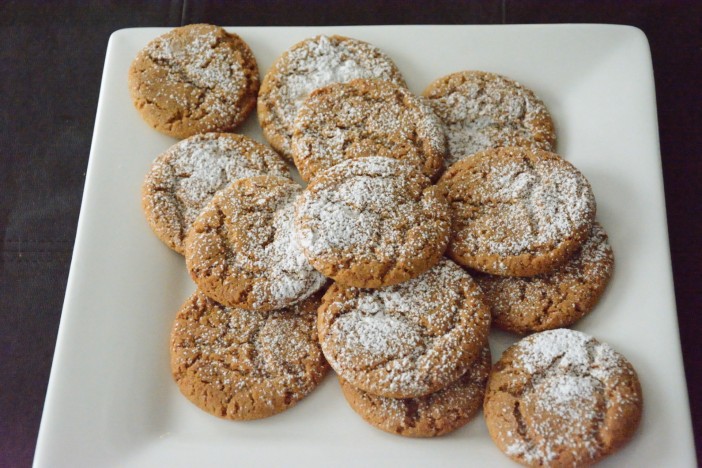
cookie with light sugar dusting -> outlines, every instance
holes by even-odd
[[[588,237],[596,212],[596,203],[589,182],[573,165],[554,153],[524,148],[511,147],[487,150],[455,164],[440,178],[439,185],[449,202],[453,225],[453,234],[446,254],[460,264],[485,273],[509,276],[531,276],[546,273],[567,261]]]
[[[410,437],[434,437],[443,435],[458,429],[472,420],[481,407],[491,364],[489,347],[486,346],[476,361],[464,375],[454,382],[435,392],[422,397],[402,399],[386,398],[370,394],[354,387],[340,377],[339,380],[344,396],[351,407],[366,421],[373,426],[390,433]]]
[[[356,39],[335,35],[329,36],[321,35],[306,39],[294,45],[280,56],[265,75],[260,88],[257,107],[259,122],[265,136],[273,148],[290,160],[293,160],[291,143],[294,120],[301,104],[310,93],[316,89],[337,82],[347,82],[357,78],[375,78],[392,82],[401,86],[406,86],[404,80],[396,66],[389,57],[376,47],[370,44]]]
[[[423,99],[415,96],[405,88],[386,81],[371,79],[359,79],[346,83],[337,83],[315,90],[301,105],[294,123],[292,150],[295,164],[304,180],[309,181],[318,173],[344,160],[370,156],[383,156],[405,161],[415,166],[426,176],[433,180],[437,179],[443,169],[443,160],[446,147],[443,127],[434,113]]]
[[[461,377],[479,357],[486,344],[490,325],[490,314],[479,287],[465,271],[448,259],[443,259],[439,264],[419,277],[394,286],[378,289],[345,288],[337,284],[332,285],[323,298],[318,314],[318,326],[320,343],[326,359],[339,376],[355,387],[374,395],[391,398],[416,398],[435,392]]]
[[[226,307],[208,298],[198,290],[184,303],[173,324],[170,342],[170,354],[172,374],[181,392],[193,403],[208,413],[227,419],[248,420],[267,417],[281,412],[293,406],[317,387],[329,369],[320,350],[316,330],[316,309],[319,304],[321,294],[316,294],[294,306],[264,313]]]
[[[311,264],[325,275],[344,285],[375,288],[396,284],[410,279],[429,269],[439,261],[446,247],[450,233],[450,219],[445,198],[429,179],[408,163],[395,159],[375,156],[345,161],[323,171],[313,179],[297,202],[295,214],[296,234],[301,247]]]
[[[195,24],[176,28],[152,41],[138,53],[131,65],[128,76],[129,88],[134,105],[146,122],[158,131],[177,138],[185,138],[199,133],[231,131],[241,124],[254,108],[259,87],[259,74],[256,60],[249,46],[236,34],[228,33],[221,27],[205,24]]]
[[[551,272],[531,277],[512,277],[482,274],[477,273],[473,277],[480,286],[491,309],[494,325],[503,330],[524,334],[558,328],[568,327],[589,313],[595,306],[606,288],[614,268],[614,256],[605,231],[599,223],[595,222],[588,238],[580,249],[564,264]]]
[[[184,254],[184,239],[194,219],[216,192],[235,180],[242,178],[266,174],[283,177],[290,177],[290,173],[285,162],[272,149],[243,135],[220,133],[207,133],[193,136],[177,143],[156,158],[145,178],[142,188],[142,205],[148,222],[155,234],[169,247],[179,253]]]
[[[294,202],[302,191],[301,187],[289,179],[271,176],[257,176],[237,180],[217,193],[194,221],[185,241],[185,261],[191,277],[203,293],[226,306],[265,311],[289,306],[304,299],[323,287],[327,279],[312,267],[304,256],[293,235],[293,220]]]
[[[491,372],[484,402],[484,414],[490,435],[498,448],[515,461],[528,466],[589,466],[615,451],[632,438],[641,420],[643,401],[641,387],[634,368],[624,357],[609,346],[583,333],[566,329],[557,329],[528,336],[506,350]]]
[[[530,90],[510,79],[497,74],[479,71],[462,71],[439,78],[430,84],[423,93],[445,126],[448,142],[447,167],[476,153],[490,148],[512,146],[522,146],[538,150],[555,151],[556,135],[552,118],[543,102]]]

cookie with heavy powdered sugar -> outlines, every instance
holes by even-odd
[[[289,306],[304,299],[322,287],[326,282],[326,278],[312,267],[304,256],[293,235],[293,220],[294,202],[302,191],[301,187],[289,179],[271,176],[257,176],[238,180],[216,194],[195,220],[185,240],[185,254],[186,264],[192,278],[201,290],[211,298],[227,306],[265,311]]]
[[[318,328],[321,347],[328,362],[338,375],[355,387],[372,394],[392,398],[416,398],[435,392],[461,377],[478,358],[486,345],[490,324],[490,313],[479,287],[463,269],[448,259],[443,259],[438,265],[416,278],[398,285],[377,289],[345,288],[337,284],[332,285],[325,295],[318,311]]]
[[[300,42],[294,45],[279,57],[265,76],[258,95],[258,118],[265,137],[273,148],[292,161],[292,152],[291,141],[293,133],[293,123],[302,102],[315,89],[337,82],[347,82],[357,78],[377,78],[405,86],[404,79],[391,59],[375,46],[356,39],[335,35],[330,36],[320,35]]]
[[[641,388],[636,372],[628,361],[609,346],[583,333],[566,329],[557,329],[530,335],[506,350],[491,372],[484,402],[484,414],[491,438],[502,451],[515,461],[530,466],[589,466],[620,448],[632,437],[641,420],[643,402]]]

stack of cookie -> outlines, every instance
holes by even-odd
[[[578,170],[554,153],[555,129],[545,105],[530,91],[503,76],[481,72],[460,72],[438,79],[419,97],[411,94],[393,61],[374,46],[351,38],[318,36],[298,43],[280,56],[259,85],[255,57],[241,38],[211,25],[180,27],[150,43],[136,58],[130,71],[130,91],[143,118],[161,132],[184,139],[156,159],[143,185],[143,204],[150,226],[162,241],[182,255],[198,289],[177,314],[171,337],[171,364],[175,380],[188,399],[212,414],[231,419],[252,419],[273,415],[294,405],[317,386],[331,365],[348,402],[366,421],[390,433],[421,437],[443,435],[469,422],[485,401],[489,430],[503,451],[527,465],[562,460],[591,462],[632,435],[641,391],[623,358],[588,359],[593,343],[566,330],[540,338],[531,337],[548,356],[526,361],[523,382],[505,398],[502,377],[513,368],[499,365],[492,373],[488,338],[491,322],[509,331],[528,333],[571,325],[593,308],[611,275],[613,259],[603,228],[595,222],[595,201],[589,183]],[[540,388],[540,379],[553,374],[551,413],[567,424],[572,414],[558,408],[570,395],[597,399],[597,405],[578,414],[600,419],[598,394],[611,387],[622,395],[616,402],[630,422],[625,428],[616,414],[599,426],[617,432],[613,443],[568,446],[573,438],[595,437],[588,428],[556,444],[550,439],[553,419],[535,429],[544,443],[524,435],[530,423],[521,415],[515,423],[521,439],[511,444],[503,411],[517,412],[525,388]],[[244,136],[229,133],[257,106],[260,125],[272,149]],[[569,361],[548,353],[569,341],[585,350]],[[304,189],[293,181],[284,160],[293,163],[308,186]],[[576,376],[554,368],[580,366]],[[579,380],[586,373],[589,387]]]

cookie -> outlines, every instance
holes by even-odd
[[[327,280],[309,264],[293,237],[293,203],[303,189],[289,179],[271,176],[257,176],[238,180],[216,194],[193,223],[185,242],[185,260],[191,277],[202,291],[211,298],[227,306],[264,311],[286,307],[306,298],[324,285]]]
[[[335,35],[331,36],[320,35],[300,42],[294,45],[279,57],[265,76],[262,82],[258,97],[258,118],[265,137],[274,149],[292,161],[291,141],[293,133],[293,123],[300,105],[311,92],[318,88],[337,82],[347,82],[357,78],[377,78],[405,86],[405,82],[397,68],[390,58],[373,45],[354,39]]]
[[[152,41],[138,53],[129,70],[129,88],[134,105],[147,123],[158,131],[180,139],[200,133],[231,131],[241,124],[254,108],[259,87],[259,74],[256,60],[248,45],[237,35],[216,26],[204,24],[196,24],[176,28]]]
[[[142,186],[142,204],[148,223],[159,238],[172,249],[179,253],[184,254],[184,239],[187,232],[195,218],[216,192],[235,180],[246,177],[268,174],[283,177],[291,177],[286,163],[271,149],[243,135],[220,133],[208,133],[190,137],[172,146],[165,152],[157,157],[148,173]]]
[[[566,261],[580,246],[588,236],[595,216],[596,204],[589,182],[574,166],[554,153],[513,147],[487,150],[455,164],[446,171],[439,183],[449,201],[453,224],[453,235],[446,253],[458,263],[482,272],[510,276],[531,276],[546,273]]]
[[[382,80],[359,79],[346,83],[337,83],[315,90],[301,105],[294,123],[292,150],[295,164],[304,180],[309,181],[318,173],[344,160],[370,156],[382,156],[403,160],[413,165],[429,178],[435,181],[443,169],[443,159],[446,147],[442,125],[428,105],[405,88]]]
[[[440,436],[455,430],[470,422],[482,406],[487,380],[491,365],[489,347],[485,347],[477,360],[463,376],[446,387],[423,397],[404,399],[395,399],[376,396],[355,388],[339,377],[339,381],[344,395],[349,404],[364,420],[383,431],[408,437],[433,437]]]
[[[355,387],[372,394],[392,398],[416,398],[435,392],[456,380],[470,368],[486,345],[490,324],[490,314],[479,287],[465,271],[448,259],[443,259],[438,265],[419,277],[398,285],[379,289],[344,288],[338,284],[332,285],[323,298],[318,314],[318,326],[320,343],[326,359],[339,376]]]
[[[316,309],[319,304],[320,294],[315,295],[294,306],[265,313],[228,308],[210,299],[198,291],[187,300],[178,313],[172,328],[170,347],[172,375],[181,392],[192,402],[204,411],[223,418],[237,420],[249,420],[267,417],[281,412],[293,406],[312,391],[321,381],[328,369],[320,349],[316,333]]]
[[[409,164],[395,159],[380,157],[366,157],[340,163],[320,173],[308,186],[296,204],[295,219],[299,243],[311,264],[325,275],[344,285],[375,288],[400,283],[417,276],[437,263],[445,250],[450,233],[450,218],[446,201],[437,188],[431,185],[430,180]]]
[[[476,274],[474,278],[480,286],[491,309],[494,325],[504,330],[524,334],[558,328],[568,327],[590,312],[598,302],[608,283],[614,267],[614,257],[605,232],[599,223],[595,222],[588,239],[579,250],[562,266],[551,272],[531,277],[509,277],[492,275]]]
[[[641,419],[643,401],[641,389],[635,370],[627,360],[609,346],[583,333],[566,329],[557,329],[528,336],[506,350],[491,372],[484,402],[484,413],[490,436],[499,448],[514,461],[530,466],[588,466],[610,454],[626,443],[634,434]]]
[[[464,71],[451,74],[437,79],[427,87],[423,93],[445,126],[448,142],[447,167],[478,152],[491,148],[510,146],[522,146],[537,150],[555,151],[556,137],[553,121],[543,102],[530,90],[510,79],[496,74],[478,71]]]

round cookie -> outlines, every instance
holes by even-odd
[[[312,265],[325,275],[344,285],[375,288],[400,283],[417,276],[437,263],[445,250],[450,233],[450,218],[446,201],[437,188],[431,185],[430,180],[410,165],[399,160],[382,157],[366,157],[361,159],[347,160],[320,173],[309,185],[297,202],[295,214],[296,230],[300,245]]]
[[[315,310],[319,304],[320,294],[315,295],[294,306],[265,313],[228,308],[208,298],[198,290],[184,303],[175,320],[171,333],[170,350],[172,374],[181,392],[193,403],[209,413],[226,419],[247,420],[268,417],[290,408],[307,395],[318,385],[328,370],[317,339]]]
[[[588,236],[595,216],[596,204],[589,182],[574,166],[556,154],[543,151],[514,147],[487,150],[455,164],[447,170],[438,183],[449,201],[453,224],[453,235],[446,253],[458,263],[482,272],[510,276],[531,276],[548,272],[566,261],[580,246]]]
[[[510,79],[496,74],[478,71],[462,71],[439,78],[430,84],[423,93],[445,126],[448,143],[447,167],[480,151],[495,147],[516,146],[524,146],[532,149],[551,151],[555,150],[556,136],[552,119],[543,102],[530,90]]]
[[[215,131],[224,132],[233,130],[245,119],[254,108],[259,87],[259,77],[257,63],[249,47],[240,37],[217,26],[205,24],[196,24],[176,28],[152,41],[138,53],[131,65],[128,78],[131,96],[135,106],[144,120],[158,131],[177,138],[185,138],[195,134]]]
[[[608,283],[614,267],[614,257],[605,232],[599,223],[594,222],[589,238],[580,249],[562,266],[551,272],[531,277],[512,277],[478,274],[473,277],[480,286],[491,309],[494,326],[507,331],[523,334],[570,326],[591,311],[598,302]]]
[[[472,420],[481,407],[491,364],[489,347],[485,347],[477,360],[463,376],[446,387],[423,397],[404,399],[395,399],[376,396],[355,388],[341,378],[339,380],[344,395],[348,403],[364,420],[383,431],[408,437],[433,437],[440,436],[460,428]]]
[[[465,271],[448,259],[442,259],[438,265],[419,277],[398,285],[379,289],[344,288],[338,284],[332,285],[323,298],[318,314],[318,326],[320,343],[326,359],[339,376],[355,387],[372,394],[392,398],[416,398],[435,392],[456,380],[470,368],[486,345],[490,324],[490,314],[479,287]]]
[[[270,176],[258,176],[238,180],[216,194],[195,220],[186,238],[185,245],[185,261],[191,277],[202,291],[213,299],[227,306],[264,311],[285,307],[304,299],[319,289],[326,283],[326,279],[309,264],[293,237],[293,220],[294,202],[303,189],[289,179]]]
[[[309,181],[318,173],[344,160],[368,156],[384,156],[402,160],[411,163],[430,179],[436,180],[443,169],[443,159],[446,147],[442,125],[428,105],[405,88],[386,81],[369,79],[358,79],[347,83],[335,83],[316,90],[301,105],[294,123],[292,150],[295,164],[304,180]]]
[[[191,224],[202,209],[211,199],[215,192],[221,189],[233,181],[241,178],[267,174],[283,177],[291,177],[286,163],[270,148],[242,135],[219,133],[208,133],[193,136],[179,142],[157,157],[148,173],[142,186],[142,206],[149,224],[160,240],[178,253],[184,254],[184,239]]]
[[[528,336],[506,350],[491,372],[484,402],[484,413],[490,436],[499,448],[513,460],[528,466],[589,466],[621,447],[631,438],[640,422],[643,402],[640,384],[633,368],[627,360],[609,346],[583,333],[566,329],[557,329]]]
[[[301,104],[308,95],[316,89],[337,82],[347,82],[357,78],[379,78],[405,87],[405,82],[397,68],[390,58],[373,45],[354,39],[335,35],[329,36],[321,35],[298,42],[279,57],[264,77],[259,93],[257,110],[260,125],[266,138],[273,148],[289,159],[293,160],[291,144],[294,120]]]

